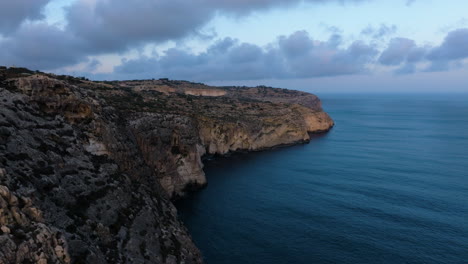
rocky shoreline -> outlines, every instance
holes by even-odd
[[[320,100],[314,95],[302,92],[265,87],[213,87],[198,83],[165,79],[103,82],[94,82],[86,79],[35,72],[22,68],[0,68],[0,263],[203,263],[202,257],[187,231],[177,218],[177,211],[170,200],[186,195],[187,191],[206,185],[202,159],[207,155],[223,155],[238,151],[260,151],[280,146],[309,142],[311,133],[324,132],[334,125],[333,121],[321,108]]]

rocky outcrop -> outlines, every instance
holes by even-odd
[[[84,79],[40,73],[16,68],[1,68],[0,76],[0,263],[179,263],[202,263],[202,257],[183,225],[179,221],[171,199],[185,195],[187,190],[206,185],[202,161],[204,155],[221,155],[235,151],[256,151],[283,145],[309,142],[311,133],[326,131],[333,126],[333,121],[322,109],[317,97],[308,93],[263,87],[250,88],[240,87],[214,87],[182,81],[157,80],[114,82],[92,82]]]
[[[42,212],[37,208],[32,206],[32,199],[25,197],[19,197],[10,191],[6,186],[0,185],[0,263],[70,263],[71,260],[67,250],[68,248],[65,238],[59,230],[47,226],[43,222]]]
[[[60,114],[44,112],[35,98],[0,88],[0,166],[1,170],[0,185],[8,188],[8,192],[2,192],[2,196],[10,197],[7,203],[0,201],[1,208],[0,263],[80,263],[202,263],[201,255],[184,227],[177,219],[177,213],[165,191],[160,187],[155,174],[140,156],[136,145],[132,143],[130,131],[126,131],[112,115],[93,107],[93,119],[73,119],[73,124]],[[114,158],[107,154],[125,145]],[[113,131],[107,136],[100,126]],[[67,108],[56,108],[59,113]],[[106,136],[116,141],[107,141]],[[127,163],[117,163],[123,160]]]
[[[129,126],[135,138],[146,164],[154,170],[159,182],[166,192],[171,195],[181,195],[185,188],[192,186],[202,186],[206,184],[206,179],[202,167],[201,157],[205,154],[205,149],[200,143],[199,136],[196,129],[198,125],[195,119],[189,117],[172,114],[147,113],[133,116],[129,122]]]
[[[284,145],[288,145],[307,142],[311,139],[309,133],[314,133],[326,131],[333,126],[333,122],[325,112],[314,112],[307,108],[296,105],[282,112],[277,112],[275,116],[262,115],[257,117],[253,120],[241,120],[233,122],[223,122],[218,119],[204,118],[199,118],[199,133],[202,144],[206,147],[208,154],[224,154],[235,151],[256,151]]]

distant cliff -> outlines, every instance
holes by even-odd
[[[263,87],[214,87],[182,81],[159,80],[94,82],[85,79],[34,72],[20,68],[0,68],[0,263],[202,263],[202,257],[183,225],[178,221],[176,211],[170,199],[185,195],[186,191],[206,184],[202,161],[203,156],[209,154],[225,154],[232,151],[255,151],[277,146],[308,142],[310,138],[309,133],[324,132],[333,127],[333,121],[321,108],[320,101],[316,96],[303,92]]]

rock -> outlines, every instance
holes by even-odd
[[[100,156],[104,155],[108,155],[110,154],[107,149],[104,143],[96,141],[95,139],[89,139],[89,144],[85,145],[85,150],[95,155]]]
[[[47,264],[48,262],[46,258],[40,258],[37,262],[37,264]]]
[[[29,219],[27,219],[25,215],[21,213],[18,207],[14,206],[15,207],[11,207],[11,213],[16,223],[23,227],[26,227],[30,225],[30,223]]]
[[[42,217],[42,213],[39,209],[32,207],[27,207],[22,210],[29,218],[34,219],[36,221],[41,222],[43,220]]]
[[[14,195],[10,195],[10,197],[9,202],[10,206],[18,206],[18,198]]]
[[[3,233],[5,234],[9,234],[10,233],[10,229],[6,226],[3,226],[0,228]]]
[[[1,195],[0,198],[0,210],[3,210],[7,208],[8,207],[8,203]]]
[[[32,205],[32,199],[31,199],[27,197],[21,197],[22,202],[24,203],[24,207],[31,207]]]
[[[65,253],[65,249],[62,246],[58,245],[54,248],[54,249],[58,259],[65,259],[66,255]]]
[[[10,193],[8,187],[0,185],[0,196],[1,196],[7,200],[9,201],[10,199]]]
[[[322,110],[320,100],[314,95],[302,92],[265,87],[215,87],[183,81],[157,80],[110,82],[93,82],[68,76],[36,73],[20,68],[0,70],[0,216],[0,263],[203,263],[202,257],[183,224],[178,220],[177,212],[171,201],[207,184],[201,159],[206,155],[222,155],[237,151],[256,151],[285,145],[305,143],[311,139],[309,133],[328,131],[333,125],[333,120]]]
[[[16,257],[16,253],[17,249],[16,245],[9,237],[5,235],[1,235],[0,238],[0,249],[1,247],[0,254],[0,263],[2,264],[6,264],[15,263]]]
[[[59,257],[52,250],[52,246],[58,244],[64,245],[67,243],[57,241],[60,232],[54,231],[42,223],[42,213],[39,209],[32,207],[28,203],[32,203],[32,199],[23,197],[20,199],[26,203],[19,203],[17,194],[11,192],[4,186],[0,186],[3,197],[9,197],[8,204],[4,199],[0,197],[0,204],[3,206],[0,209],[0,231],[0,263],[48,263],[49,260],[57,260],[50,263],[70,263],[70,258],[68,257],[67,249],[62,248],[61,256]]]

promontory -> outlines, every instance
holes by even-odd
[[[206,185],[202,160],[205,155],[221,155],[238,151],[257,151],[274,147],[309,142],[311,133],[325,132],[333,126],[333,121],[322,109],[320,101],[315,95],[303,92],[262,86],[254,87],[216,87],[192,82],[163,79],[123,81],[90,81],[84,78],[50,74],[19,68],[0,67],[0,263],[202,263],[203,259],[187,230],[179,220],[172,200],[186,195],[187,191]]]

